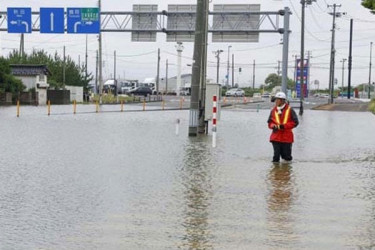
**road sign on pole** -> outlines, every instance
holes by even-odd
[[[92,33],[96,34],[100,33],[100,15],[99,8],[68,8],[67,11],[67,32],[70,33],[82,33],[80,34],[88,33]]]
[[[64,8],[40,8],[40,33],[64,33]]]
[[[8,33],[31,33],[32,31],[31,12],[31,8],[7,8],[8,29]]]

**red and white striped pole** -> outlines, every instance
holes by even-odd
[[[217,130],[216,126],[217,122],[217,97],[215,94],[213,97],[213,109],[212,126],[212,136],[213,134],[212,143],[212,147],[216,148],[216,134]]]

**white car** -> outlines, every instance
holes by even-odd
[[[233,96],[238,97],[236,96],[241,96],[241,97],[245,95],[245,91],[241,89],[237,88],[233,88],[235,89],[231,89],[227,91],[225,95],[228,96]]]

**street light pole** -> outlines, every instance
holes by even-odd
[[[219,81],[220,62],[220,53],[224,52],[222,51],[224,50],[218,50],[214,52],[217,59],[217,84],[221,83]]]
[[[229,77],[230,61],[230,48],[233,46],[229,45],[228,48],[228,52],[227,67],[226,81],[226,85],[228,88],[229,84]]]

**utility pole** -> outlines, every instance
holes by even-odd
[[[255,60],[253,60],[253,83],[252,84],[254,90],[255,87]]]
[[[166,82],[165,94],[168,94],[168,65],[169,67],[168,62],[168,58],[166,61],[166,75],[165,84]]]
[[[287,93],[288,72],[288,64],[289,44],[289,35],[290,31],[289,30],[289,21],[291,13],[289,8],[285,7],[283,11],[284,13],[284,23],[283,42],[283,49],[282,68],[282,92]]]
[[[63,89],[65,89],[66,73],[66,57],[65,50],[65,46],[63,46]]]
[[[159,95],[159,86],[160,70],[160,48],[158,48],[158,54],[157,65],[157,69],[156,84],[156,94]]]
[[[307,75],[306,82],[307,88],[306,88],[309,94],[310,84],[310,77],[311,61],[311,51],[307,51]]]
[[[86,43],[85,58],[85,80],[87,80],[88,74],[88,36],[86,33]]]
[[[207,67],[207,55],[208,33],[208,20],[209,4],[209,0],[206,0],[202,3],[204,3],[203,8],[204,9],[203,30],[204,30],[202,44],[202,61],[201,66],[200,89],[199,110],[199,120],[198,133],[202,133],[201,134],[205,133],[208,129],[208,123],[205,119],[205,107],[206,89],[206,85],[207,73],[206,75]]]
[[[230,61],[230,48],[233,46],[229,45],[228,48],[228,52],[227,67],[226,82],[226,86],[228,89],[229,85],[229,77]]]
[[[299,115],[303,115],[303,101],[305,92],[304,89],[304,38],[305,14],[305,10],[306,4],[311,5],[313,1],[315,2],[316,0],[301,0],[302,11],[301,12],[301,44],[300,63],[300,106]],[[297,76],[297,80],[298,82],[298,78]]]
[[[335,33],[336,25],[335,23],[336,17],[342,17],[340,16],[344,13],[338,12],[336,10],[337,7],[341,7],[341,5],[335,4],[332,5],[328,5],[328,7],[333,7],[333,12],[328,14],[333,16],[332,30],[331,49],[330,69],[330,73],[329,82],[330,92],[329,103],[331,104],[333,103],[334,87],[334,82],[335,58]]]
[[[300,63],[300,104],[299,115],[303,116],[303,106],[304,90],[303,92],[304,86],[304,34],[305,14],[305,10],[306,0],[301,0],[301,4],[302,8],[301,13],[301,44]],[[298,81],[298,76],[297,79]]]
[[[352,50],[353,32],[353,19],[350,19],[350,36],[349,49],[348,66],[348,89],[347,98],[350,99],[351,85],[351,80],[352,62]]]
[[[96,94],[99,94],[98,83],[98,75],[99,59],[99,54],[97,49],[96,52],[96,69],[95,84],[95,90]]]
[[[202,70],[202,63],[205,56],[203,55],[204,51],[205,43],[205,33],[207,30],[204,24],[206,23],[208,8],[207,0],[197,0],[196,19],[195,31],[194,50],[193,57],[192,74],[191,93],[191,97],[189,115],[189,136],[197,136],[198,132],[199,118],[199,114],[200,102],[199,104],[200,85]]]
[[[277,74],[279,78],[280,76],[280,72],[281,74],[280,67],[281,61],[279,60],[278,59],[278,63]]]
[[[232,89],[234,86],[234,54],[232,54]]]
[[[214,52],[217,59],[217,79],[216,81],[218,85],[220,83],[219,80],[220,62],[220,53],[224,52],[222,51],[224,50],[218,50]]]
[[[294,55],[294,60],[295,64],[294,69],[294,82],[296,85],[297,73],[297,55]]]
[[[370,55],[369,70],[369,75],[368,90],[368,99],[372,98],[371,97],[370,95],[371,87],[371,78],[372,62],[372,48],[373,42],[370,42]]]
[[[345,63],[347,59],[345,58],[344,58],[339,62],[342,62],[342,93],[344,93],[344,71]],[[343,95],[342,96],[343,98]]]
[[[178,96],[180,95],[181,85],[181,55],[184,48],[182,42],[177,42],[177,45],[175,46],[178,54],[177,67],[177,80],[176,95]]]
[[[102,36],[101,29],[98,35],[98,41],[99,45],[98,56],[99,79],[99,103],[102,104],[102,100],[103,84],[102,67]],[[101,0],[98,0],[98,4],[99,12],[101,11]]]
[[[23,61],[24,54],[25,56],[24,43],[24,33],[22,33],[20,39],[20,45],[19,54]]]
[[[116,91],[115,95],[117,95],[118,89],[117,91],[117,86],[116,71],[116,66],[117,68],[116,62],[117,64],[116,59],[116,49],[114,52],[114,79],[113,77],[115,86],[115,93]]]

